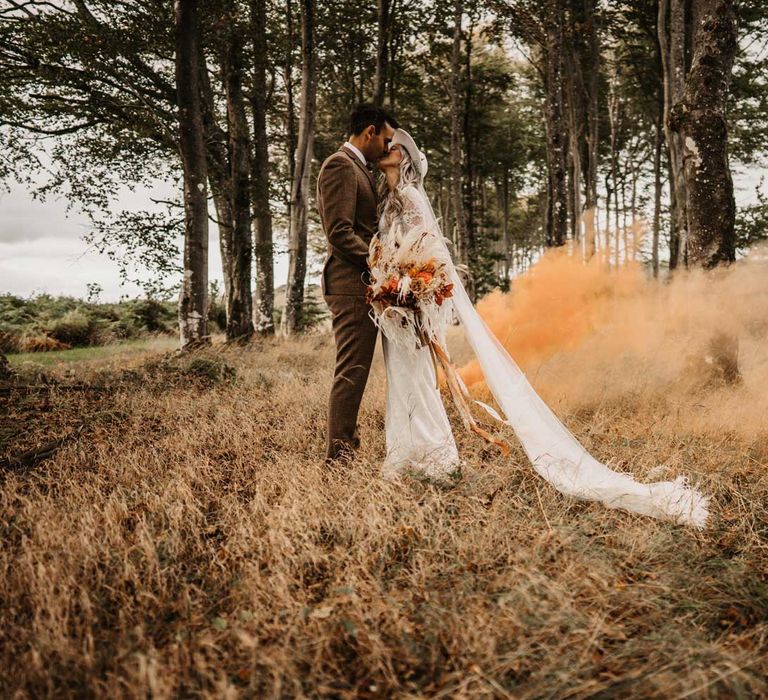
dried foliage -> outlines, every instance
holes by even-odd
[[[326,473],[321,465],[326,402],[331,377],[332,343],[328,336],[195,355],[145,358],[119,373],[96,365],[36,378],[22,374],[0,390],[0,432],[4,458],[75,432],[46,460],[24,468],[3,468],[0,495],[0,695],[7,697],[469,697],[752,697],[766,694],[768,446],[765,429],[745,433],[697,421],[697,404],[721,396],[735,402],[751,388],[748,370],[743,385],[725,388],[700,385],[694,395],[647,387],[581,403],[576,393],[558,405],[559,414],[595,455],[644,477],[662,460],[671,472],[690,472],[713,497],[712,527],[702,532],[563,498],[534,475],[519,448],[505,458],[470,434],[455,432],[468,468],[456,489],[445,491],[418,482],[398,487],[376,478],[383,454],[384,368],[376,364],[361,415],[364,449],[351,470]],[[454,357],[466,351],[451,340]]]

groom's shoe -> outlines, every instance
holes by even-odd
[[[327,452],[325,460],[325,467],[333,469],[340,467],[344,468],[349,466],[354,459],[356,451],[359,446],[359,437],[354,443],[350,444],[349,442],[338,440],[334,440]]]

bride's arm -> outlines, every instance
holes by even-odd
[[[404,207],[401,216],[404,234],[414,230],[425,231],[438,239],[448,262],[452,262],[452,257],[447,244],[449,240],[444,237],[440,226],[435,218],[430,205],[420,190],[413,186],[409,186],[403,189]]]

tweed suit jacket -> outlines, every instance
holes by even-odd
[[[336,294],[362,296],[366,292],[368,266],[367,261],[369,244],[377,229],[377,198],[375,182],[372,174],[352,151],[344,146],[327,158],[321,168],[318,178],[316,200],[321,221],[328,243],[327,249],[328,255],[323,271],[321,284],[324,296]]]

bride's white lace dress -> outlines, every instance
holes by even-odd
[[[455,313],[484,373],[485,380],[503,414],[499,415],[483,404],[498,420],[512,427],[536,472],[562,493],[578,498],[599,501],[611,508],[620,508],[655,517],[703,527],[708,515],[708,498],[688,485],[684,476],[672,481],[646,484],[636,481],[631,474],[614,471],[591,456],[538,396],[524,375],[475,310],[454,267],[449,265],[454,296],[444,302],[440,317],[444,322],[450,311]],[[404,345],[388,336],[387,323],[376,317],[382,330],[387,378],[386,458],[382,467],[382,475],[391,479],[407,472],[446,483],[457,475],[460,460],[440,394],[436,387],[435,373],[429,349],[416,347],[418,343]],[[413,227],[425,229],[438,238],[446,255],[450,259],[441,230],[422,185],[405,187],[402,192],[405,203],[403,211],[389,226],[382,222],[379,237],[382,247],[397,245]]]
[[[405,474],[426,479],[439,484],[450,484],[460,476],[460,459],[449,421],[438,389],[434,365],[429,349],[417,346],[416,340],[409,346],[394,342],[382,332],[382,341],[387,380],[386,418],[385,422],[387,454],[381,469],[383,478],[393,479]],[[384,224],[379,230],[379,238],[383,247],[399,245],[410,229],[423,228],[426,224],[422,208],[418,206],[419,192],[410,186],[404,192],[405,205],[402,214],[389,225]]]

